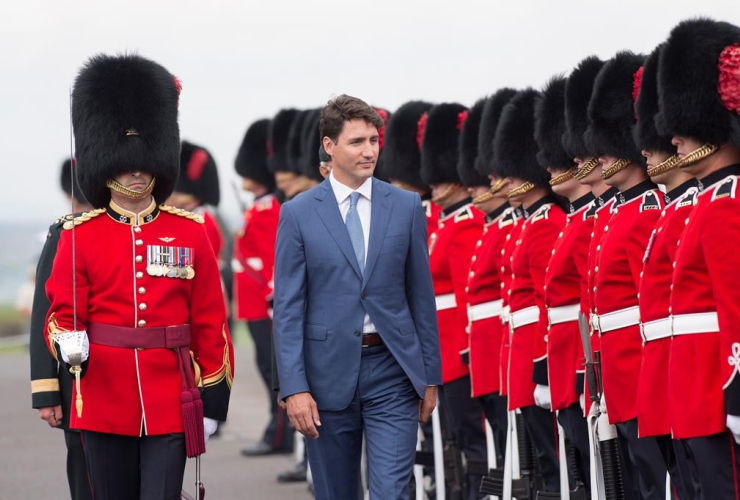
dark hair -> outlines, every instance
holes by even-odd
[[[379,129],[384,126],[384,122],[378,113],[370,106],[359,98],[354,97],[343,94],[328,101],[321,112],[320,121],[320,138],[322,142],[324,137],[329,137],[332,141],[336,143],[346,121],[361,119]]]

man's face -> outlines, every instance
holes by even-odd
[[[132,173],[127,173],[116,176],[114,180],[125,187],[133,191],[138,192],[145,191],[151,182],[153,177],[151,173],[145,172],[130,172]]]
[[[473,186],[475,187],[471,187],[467,188],[468,193],[470,194],[473,199],[474,199],[490,191],[490,187],[488,186]]]
[[[508,179],[503,179],[504,185],[492,196],[497,199],[508,199],[508,192],[510,188]],[[502,179],[495,175],[489,173],[490,187],[492,188],[496,186]]]
[[[677,153],[679,156],[681,158],[698,149],[704,144],[692,138],[681,136],[674,136],[672,139],[672,143],[677,149]]]
[[[323,144],[327,153],[332,159],[332,170],[338,181],[348,184],[360,184],[372,176],[376,165],[379,150],[378,139],[378,132],[375,126],[360,119],[345,121],[342,130],[337,138],[336,143],[328,137],[323,137]]]
[[[281,191],[287,196],[292,184],[295,184],[296,175],[290,172],[276,172],[275,177],[276,187]]]
[[[259,196],[267,192],[267,187],[260,183],[252,179],[247,178],[243,178],[242,189],[249,192]]]
[[[599,175],[610,167],[619,159],[613,156],[604,155],[597,158],[601,164],[601,168],[594,169],[594,172],[599,171]],[[617,187],[622,176],[620,174],[624,173],[625,169],[621,171],[616,173],[607,179],[604,179],[604,181],[607,185]]]
[[[672,153],[661,151],[644,149],[640,153],[646,158],[646,162],[649,170],[659,165],[670,157]],[[672,176],[673,169],[651,177],[654,182],[660,184],[666,184],[668,179]]]

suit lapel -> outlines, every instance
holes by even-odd
[[[338,207],[335,196],[328,177],[315,192],[314,196],[320,203],[316,204],[315,209],[334,240],[359,278],[363,278],[362,277],[354,250],[347,230]]]
[[[388,186],[374,178],[372,186],[373,190],[372,196],[371,217],[368,250],[363,282],[363,290],[367,284],[368,280],[374,269],[380,249],[383,243],[390,219],[392,200]]]

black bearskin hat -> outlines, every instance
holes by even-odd
[[[591,151],[587,146],[584,140],[584,135],[588,126],[588,106],[591,98],[596,77],[605,63],[593,55],[580,62],[567,79],[565,91],[565,113],[567,129],[562,138],[563,145],[568,155],[574,158],[578,157],[584,159],[591,157],[598,156],[595,151]]]
[[[499,90],[486,101],[482,114],[479,131],[478,146],[478,155],[479,161],[476,162],[476,168],[481,175],[489,175],[493,173],[495,156],[494,153],[494,142],[497,128],[503,109],[513,97],[517,94],[516,90],[509,88],[504,88]]]
[[[68,196],[72,196],[72,181],[74,177],[74,197],[77,203],[88,204],[80,188],[76,175],[72,173],[73,163],[70,159],[66,159],[62,165],[60,179],[62,189]]]
[[[487,101],[486,97],[477,101],[470,110],[460,133],[459,142],[459,155],[457,165],[457,174],[465,187],[486,186],[491,184],[487,176],[480,174],[479,169],[475,165],[483,159],[478,154],[478,142],[480,125],[484,107]]]
[[[729,23],[700,18],[682,22],[673,29],[660,54],[658,78],[658,93],[660,112],[655,119],[659,134],[671,137],[677,135],[716,145],[730,142],[740,148],[740,28]]]
[[[192,195],[200,199],[202,203],[217,207],[220,200],[220,193],[217,166],[212,156],[204,147],[183,140],[181,152],[180,173],[175,187],[175,191]]]
[[[273,174],[277,172],[292,172],[291,165],[288,154],[288,141],[290,129],[293,122],[299,114],[299,110],[291,108],[280,110],[271,121],[268,133],[268,140],[271,146],[272,155],[268,157],[268,167]]]
[[[296,175],[301,176],[305,175],[302,165],[302,157],[304,142],[303,137],[304,125],[308,120],[310,116],[315,110],[301,110],[291,124],[288,134],[287,151],[287,156],[289,163],[288,170]]]
[[[97,208],[107,205],[110,199],[110,191],[105,182],[122,174],[139,171],[153,174],[157,178],[152,194],[158,203],[162,203],[169,197],[175,185],[179,169],[180,140],[178,122],[179,81],[161,65],[134,54],[111,56],[102,54],[91,57],[80,71],[75,81],[72,99],[72,119],[76,146],[77,176],[80,187],[90,204]]]
[[[308,114],[303,124],[302,136],[303,140],[300,164],[301,165],[302,175],[311,179],[321,182],[323,178],[320,173],[319,168],[320,163],[319,152],[319,148],[323,143],[320,139],[319,125],[321,109],[315,109]]]
[[[566,133],[565,110],[565,95],[566,79],[562,76],[555,76],[545,86],[540,97],[535,104],[535,138],[539,147],[537,158],[543,168],[549,167],[560,170],[569,170],[575,166],[573,158],[565,152],[562,142],[562,137]]]
[[[248,128],[238,152],[235,162],[235,170],[240,176],[254,181],[266,187],[270,193],[275,190],[275,184],[274,177],[268,169],[268,159],[272,153],[271,146],[268,139],[268,133],[270,124],[270,120],[266,119],[262,119],[255,122]]]
[[[588,109],[589,125],[584,137],[588,149],[599,155],[607,155],[621,159],[625,159],[646,167],[645,160],[633,140],[631,131],[635,121],[633,94],[634,90],[634,76],[644,62],[644,56],[627,51],[617,53],[615,57],[606,62],[597,76]]]
[[[675,153],[676,148],[671,144],[671,137],[659,135],[655,123],[655,117],[659,110],[657,78],[660,52],[664,45],[659,45],[646,59],[643,66],[635,75],[635,91],[637,95],[635,103],[635,114],[636,122],[632,130],[633,139],[640,150],[660,151],[664,152]]]
[[[457,103],[445,103],[436,105],[428,112],[426,119],[422,118],[420,125],[423,129],[421,160],[421,179],[428,185],[444,183],[461,183],[456,167],[459,153],[459,136],[468,115],[467,107]]]
[[[549,187],[549,181],[550,175],[540,165],[537,160],[538,147],[534,137],[535,127],[535,103],[541,94],[536,90],[529,88],[518,93],[503,109],[498,125],[494,143],[494,173],[500,177],[510,177],[532,182],[538,186]]]
[[[418,132],[420,118],[432,108],[432,104],[421,101],[411,101],[404,104],[393,113],[385,129],[383,153],[379,159],[377,168],[380,172],[380,177],[409,185],[421,190],[427,191],[430,187],[422,181],[420,173],[421,167],[421,150]]]

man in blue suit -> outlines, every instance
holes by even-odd
[[[323,183],[282,206],[277,238],[275,269],[274,334],[281,395],[287,405],[288,416],[297,430],[308,437],[307,446],[317,500],[349,500],[358,498],[360,487],[360,467],[363,433],[366,441],[371,499],[408,499],[416,445],[418,421],[427,421],[436,404],[437,387],[442,381],[434,295],[427,254],[426,217],[419,196],[372,178],[378,154],[378,130],[384,125],[379,115],[362,100],[344,95],[331,100],[321,112],[320,133],[324,148],[332,160],[332,173]]]

